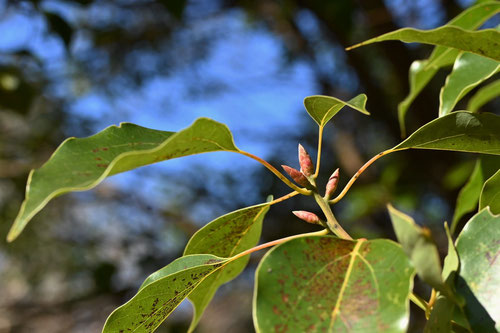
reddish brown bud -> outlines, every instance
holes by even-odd
[[[282,167],[290,176],[296,183],[302,186],[307,188],[312,187],[310,183],[303,173],[295,169],[285,165],[282,165]]]
[[[315,224],[321,224],[320,221],[319,217],[315,214],[310,212],[304,211],[292,211],[293,214],[304,221],[308,223]]]
[[[309,176],[313,175],[314,171],[314,165],[310,156],[302,145],[298,144],[298,150],[299,162],[301,169],[301,171],[304,175],[309,177]]]
[[[328,198],[334,193],[337,187],[339,179],[339,169],[337,168],[330,177],[326,186],[325,196]]]

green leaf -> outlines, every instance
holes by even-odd
[[[261,234],[263,218],[269,209],[269,204],[265,203],[235,211],[220,217],[209,223],[193,235],[185,249],[184,255],[209,253],[221,257],[231,257],[238,253],[253,247],[257,244]],[[193,331],[200,319],[205,309],[213,297],[219,286],[233,279],[242,272],[249,260],[249,256],[247,255],[228,264],[204,280],[189,296],[195,310],[192,322],[189,331]]]
[[[26,197],[7,237],[8,241],[13,241],[21,232],[34,215],[40,211],[50,200],[59,195],[73,191],[82,191],[92,189],[109,176],[142,166],[166,160],[189,155],[215,151],[227,151],[238,152],[229,129],[224,125],[207,118],[200,118],[189,127],[177,133],[149,129],[128,123],[109,127],[97,134],[86,138],[70,138],[63,142],[48,161],[39,169],[30,172],[26,189]]]
[[[500,32],[495,29],[486,29],[478,31],[471,31],[462,29],[457,27],[448,26],[444,26],[431,30],[421,30],[410,28],[405,28],[390,32],[350,47],[345,50],[348,50],[377,42],[393,40],[398,40],[408,43],[422,43],[426,44],[439,45],[477,54],[495,60],[500,61]]]
[[[500,215],[493,215],[490,210],[487,208],[482,210],[469,220],[457,239],[456,246],[460,259],[460,267],[459,276],[456,283],[456,291],[466,299],[465,311],[474,332],[493,332],[500,329],[500,305],[498,301],[500,288],[500,237]]]
[[[324,127],[329,120],[345,106],[347,106],[360,112],[369,115],[370,113],[365,109],[367,98],[365,94],[361,94],[346,102],[334,97],[318,95],[306,97],[304,100],[304,106],[309,114],[320,127]]]
[[[452,233],[454,232],[459,221],[462,217],[464,215],[475,210],[478,205],[481,191],[486,180],[494,174],[500,167],[500,157],[492,155],[483,155],[478,159],[470,177],[468,181],[459,193],[451,226]]]
[[[412,288],[413,271],[406,256],[399,245],[389,240],[367,240],[348,241],[329,236],[313,236],[294,239],[275,247],[266,254],[257,268],[254,301],[254,324],[257,332],[405,332],[408,324],[409,314],[408,298]]]
[[[414,148],[417,149],[425,149],[446,150],[500,155],[500,116],[488,113],[480,114],[476,114],[464,111],[458,111],[434,120],[421,127],[405,140],[392,149],[398,150]]]
[[[408,95],[398,106],[398,117],[403,138],[407,137],[406,136],[405,117],[409,107],[414,100],[431,79],[435,76],[439,68],[453,64],[460,51],[456,49],[440,46],[436,46],[428,59],[419,61],[414,61],[411,66],[409,71],[410,91]],[[446,25],[465,29],[474,30],[491,17],[500,11],[500,2],[488,2],[469,7]]]
[[[452,71],[448,76],[445,84],[442,88],[440,94],[440,99],[439,116],[441,117],[450,113],[453,109],[459,100],[463,98],[467,93],[482,82],[498,72],[500,68],[500,62],[470,53],[462,53],[456,60]]]
[[[428,62],[426,59],[422,61],[414,61],[411,65],[409,71],[409,75],[410,91],[406,98],[398,105],[398,118],[402,136],[403,138],[406,137],[406,130],[405,119],[407,111],[409,107],[421,91],[434,76],[438,69],[439,68],[433,67],[426,69],[425,68]]]
[[[431,238],[429,229],[424,229],[415,224],[414,220],[409,216],[399,211],[392,206],[388,204],[388,210],[398,242],[402,245],[404,251],[409,258],[419,277],[435,289],[442,291],[445,289],[442,277],[442,271],[438,249]]]
[[[496,98],[500,96],[500,79],[499,79],[479,89],[470,99],[468,103],[467,110],[473,112],[477,112],[483,105]]]
[[[444,263],[442,273],[443,280],[448,283],[450,278],[452,281],[454,278],[453,274],[457,272],[459,268],[460,263],[457,251],[456,249],[449,229],[447,223],[445,223],[445,230],[447,238],[448,244],[448,250],[447,255],[444,260]]]
[[[500,168],[496,173],[485,182],[480,196],[479,205],[479,209],[481,210],[486,207],[489,206],[492,213],[495,214],[500,214]]]
[[[229,259],[220,258],[212,255],[201,254],[182,257],[176,260],[161,270],[154,273],[148,277],[134,297],[126,303],[115,310],[111,313],[106,322],[103,329],[103,333],[129,332],[153,332],[170,314],[202,281],[221,268],[231,260]]]
[[[458,27],[467,30],[475,30],[487,20],[500,12],[500,2],[496,1],[488,1],[470,7],[450,21],[446,26]],[[454,62],[460,51],[454,48],[449,48],[442,46],[436,46],[433,51],[427,62],[425,69],[426,70],[432,67],[437,69],[444,66],[452,65]]]
[[[451,319],[452,321],[455,306],[453,302],[443,295],[437,296],[437,298],[424,329],[424,333],[441,333],[439,332],[447,333],[452,332],[451,327]]]

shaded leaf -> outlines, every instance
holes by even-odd
[[[399,211],[389,204],[388,209],[395,233],[398,241],[409,258],[419,277],[435,289],[441,291],[445,289],[442,277],[442,271],[438,249],[430,236],[430,230],[422,228],[415,224],[414,220],[409,216]]]
[[[439,68],[453,64],[460,51],[459,50],[442,46],[436,46],[428,59],[413,62],[409,71],[410,91],[406,98],[398,105],[398,117],[403,139],[406,135],[405,118],[408,108],[421,91],[434,76]],[[469,7],[456,17],[446,24],[448,25],[465,29],[474,30],[491,17],[500,11],[500,3],[490,1]]]
[[[269,204],[265,203],[235,211],[220,217],[209,223],[194,234],[188,243],[183,255],[208,253],[221,257],[231,257],[252,247],[257,244],[261,234],[263,218],[269,209]],[[202,315],[205,309],[213,297],[219,286],[233,279],[242,272],[249,260],[249,256],[245,256],[226,265],[222,268],[205,279],[189,296],[194,308],[194,315],[189,331],[194,330]]]
[[[408,298],[412,287],[413,271],[406,256],[400,246],[390,240],[367,240],[348,241],[329,236],[317,237],[298,238],[279,245],[268,252],[261,261],[257,270],[254,301],[254,324],[257,332],[406,332],[409,316]]]
[[[469,152],[500,155],[500,116],[488,113],[478,114],[462,111],[458,111],[434,120],[421,127],[405,140],[401,143],[392,149],[398,150],[412,148],[419,149],[430,149]]]
[[[500,169],[485,182],[480,196],[479,205],[479,209],[481,210],[486,207],[489,206],[492,213],[495,214],[500,214]]]
[[[450,279],[454,280],[453,273],[457,272],[459,268],[460,263],[457,251],[456,249],[449,229],[447,223],[445,223],[445,232],[447,237],[448,245],[448,250],[447,255],[444,260],[443,268],[442,273],[443,280],[448,283]],[[455,281],[450,281],[453,282]]]
[[[304,106],[309,114],[320,127],[324,127],[329,120],[345,106],[348,106],[360,112],[369,115],[370,113],[365,109],[367,98],[365,94],[361,94],[346,102],[334,97],[318,95],[311,96],[304,98]]]
[[[500,156],[484,155],[478,159],[470,177],[466,184],[460,191],[457,200],[451,226],[452,233],[454,232],[461,217],[467,213],[474,211],[477,208],[482,188],[485,181],[493,175],[500,167]]]
[[[186,297],[206,278],[224,266],[230,259],[220,258],[212,255],[203,254],[199,255],[192,255],[179,258],[167,266],[149,276],[134,297],[126,303],[115,310],[112,313],[108,318],[103,329],[103,333],[130,332],[153,332]]]
[[[6,239],[12,241],[19,235],[31,218],[45,206],[50,200],[59,195],[73,191],[80,191],[92,189],[107,177],[122,172],[153,163],[184,156],[214,151],[227,151],[238,152],[229,129],[225,125],[206,118],[200,118],[189,127],[177,133],[154,130],[127,123],[109,127],[97,134],[86,138],[69,138],[61,144],[51,157],[41,168],[31,171],[26,188],[26,197]]]
[[[468,103],[467,110],[473,112],[477,112],[483,105],[496,98],[500,96],[500,79],[499,79],[479,89],[470,99]]]
[[[447,333],[451,332],[451,323],[455,306],[456,305],[443,295],[437,296],[437,298],[424,329],[424,333]]]
[[[439,116],[441,117],[450,113],[453,109],[459,100],[463,98],[467,93],[482,82],[498,72],[500,68],[500,62],[470,53],[462,53],[456,60],[452,71],[448,76],[445,83],[440,92],[440,99]]]
[[[398,104],[398,117],[402,138],[406,137],[406,132],[405,117],[408,109],[411,104],[421,91],[434,76],[438,69],[439,68],[433,67],[426,69],[425,68],[428,62],[426,59],[422,61],[414,61],[411,65],[409,71],[409,75],[410,91],[406,98],[402,102]]]
[[[472,53],[495,60],[500,61],[500,32],[495,29],[486,29],[478,31],[471,31],[462,29],[457,27],[448,26],[444,26],[431,30],[421,30],[410,28],[405,28],[390,32],[350,47],[345,50],[348,50],[377,42],[392,40],[399,40],[408,43],[420,43],[445,46]]]
[[[495,216],[486,208],[470,219],[460,234],[456,242],[456,248],[460,258],[460,269],[456,284],[457,292],[466,299],[465,312],[474,332],[493,332],[500,329],[500,305],[498,301],[500,288],[500,215]]]

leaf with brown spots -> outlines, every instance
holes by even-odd
[[[275,247],[264,256],[257,270],[254,303],[254,324],[257,332],[405,332],[408,324],[409,316],[409,304],[408,297],[411,291],[414,273],[404,252],[399,245],[389,240],[365,240],[349,241],[330,236],[314,236],[294,239]]]
[[[231,259],[220,258],[212,255],[203,254],[181,257],[162,269],[150,275],[145,281],[135,296],[126,303],[115,310],[108,318],[103,329],[102,333],[131,332],[142,333],[153,332],[188,295],[205,279],[228,263]]]
[[[456,291],[466,299],[465,312],[474,333],[475,332],[494,332],[500,330],[500,289],[500,215],[493,215],[487,207],[471,218],[467,223],[456,240],[456,247],[460,261],[459,275],[456,280]]]
[[[111,126],[95,135],[85,138],[70,138],[63,142],[48,161],[40,168],[30,172],[26,189],[26,197],[7,237],[8,241],[13,241],[22,231],[30,220],[52,199],[57,196],[68,192],[89,190],[95,187],[107,177],[119,173],[127,171],[146,165],[166,160],[194,154],[217,151],[240,152],[234,143],[232,135],[228,128],[222,124],[207,118],[199,118],[189,127],[176,133],[149,129],[129,123],[123,123],[119,126]]]
[[[253,247],[258,243],[261,234],[263,218],[269,209],[269,204],[265,203],[258,205],[249,207],[235,211],[220,217],[209,223],[193,235],[188,243],[184,252],[185,255],[209,253],[221,257],[231,257],[243,251]],[[240,274],[246,266],[250,257],[247,255],[228,264],[205,279],[188,297],[193,304],[194,308],[194,313],[192,322],[188,331],[193,331],[198,323],[205,309],[213,297],[219,286],[230,281]]]

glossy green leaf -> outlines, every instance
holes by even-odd
[[[477,208],[482,188],[486,180],[492,176],[500,167],[500,157],[493,155],[483,155],[478,159],[470,177],[468,181],[460,191],[457,200],[451,226],[452,233],[454,232],[459,221],[463,215],[473,211]]]
[[[107,177],[122,172],[161,161],[194,154],[215,151],[229,151],[238,152],[229,129],[225,125],[206,118],[200,118],[189,127],[177,133],[149,129],[128,123],[109,127],[97,134],[86,138],[70,138],[63,142],[50,158],[41,168],[31,171],[26,188],[26,197],[8,235],[8,240],[12,241],[20,234],[32,217],[44,207],[50,200],[59,195],[73,191],[82,191],[92,189]]]
[[[324,127],[328,121],[344,107],[347,106],[360,112],[369,115],[370,113],[365,109],[367,98],[365,94],[361,94],[346,102],[334,97],[317,95],[304,98],[304,106],[309,114],[320,127]]]
[[[460,269],[456,284],[457,292],[466,299],[465,311],[474,332],[493,332],[500,329],[500,304],[498,300],[500,296],[500,215],[493,215],[487,208],[482,210],[469,220],[456,241],[456,246],[460,259]]]
[[[428,59],[413,62],[409,71],[410,91],[406,98],[398,105],[398,117],[403,138],[407,137],[406,136],[405,117],[409,107],[421,91],[434,76],[441,67],[452,65],[460,52],[459,50],[442,46],[436,46]],[[491,17],[500,11],[500,2],[495,2],[489,1],[468,8],[448,23],[447,26],[452,26],[470,30],[474,30]]]
[[[437,290],[444,290],[444,285],[442,277],[442,269],[438,250],[435,243],[431,238],[429,230],[422,228],[415,224],[414,220],[409,216],[399,211],[389,204],[388,209],[395,233],[398,241],[409,258],[419,277],[425,282]]]
[[[184,255],[209,253],[221,257],[231,257],[256,245],[260,237],[263,219],[269,208],[269,204],[258,205],[238,210],[220,217],[209,223],[193,235],[185,249]],[[248,262],[250,256],[245,256],[228,264],[205,279],[189,296],[194,308],[194,313],[193,320],[190,327],[190,331],[194,330],[204,311],[213,297],[219,286],[235,278],[244,269]]]
[[[496,173],[492,176],[485,182],[480,196],[479,205],[479,209],[481,210],[486,207],[489,206],[492,213],[495,214],[500,214],[500,169],[498,169]]]
[[[499,79],[479,89],[470,99],[468,103],[467,110],[473,112],[477,112],[483,105],[496,98],[500,96],[500,79]]]
[[[211,255],[204,254],[181,257],[162,269],[154,273],[148,277],[134,297],[126,303],[115,310],[112,313],[108,318],[103,329],[103,333],[132,332],[140,333],[143,332],[153,332],[170,314],[202,281],[221,268],[231,260]]]
[[[500,62],[470,53],[462,53],[456,60],[452,71],[448,76],[445,84],[442,88],[440,94],[440,99],[439,116],[441,117],[450,113],[453,109],[459,100],[463,98],[469,91],[496,73],[500,70]]]
[[[348,241],[329,236],[295,238],[272,249],[264,256],[257,270],[254,300],[254,324],[257,332],[405,332],[408,324],[409,314],[408,298],[412,288],[413,272],[408,259],[399,245],[389,240],[367,240]]]
[[[405,140],[401,143],[392,149],[398,150],[414,148],[417,149],[429,149],[458,151],[500,155],[500,116],[488,113],[478,114],[462,111],[458,111],[434,120],[421,127]]]
[[[408,43],[420,43],[445,46],[445,47],[454,48],[463,51],[478,54],[478,55],[500,61],[500,32],[495,29],[486,29],[478,31],[471,31],[456,27],[450,26],[445,26],[431,30],[421,30],[410,28],[403,28],[371,39],[348,48],[347,50],[377,42],[393,40],[399,40]]]
[[[458,27],[467,30],[475,30],[487,20],[500,12],[500,2],[496,1],[487,1],[470,7],[450,21],[446,26]],[[434,68],[438,69],[444,66],[452,65],[455,61],[456,57],[459,55],[460,51],[454,48],[450,48],[442,46],[436,46],[428,60],[424,69]]]

